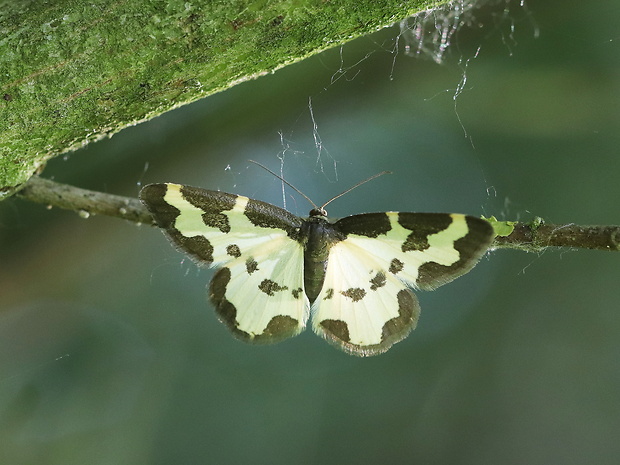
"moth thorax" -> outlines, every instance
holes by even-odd
[[[330,248],[336,243],[344,239],[344,235],[337,230],[332,223],[330,223],[326,217],[320,216],[311,216],[302,226],[301,233],[305,240],[304,249],[305,247],[305,260],[319,263],[323,263],[327,260]]]

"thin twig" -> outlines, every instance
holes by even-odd
[[[151,215],[138,199],[109,194],[83,189],[34,176],[28,180],[23,187],[16,195],[24,199],[54,207],[72,210],[85,217],[92,215],[103,215],[115,217],[135,222],[154,226],[155,224]]]
[[[95,214],[115,217],[152,226],[156,225],[150,214],[138,199],[114,195],[82,189],[41,178],[35,176],[31,178],[17,194],[21,198],[54,207],[72,210],[86,217]],[[563,225],[546,224],[540,218],[528,223],[514,223],[512,232],[506,237],[496,237],[491,249],[509,248],[530,252],[539,252],[549,247],[563,247],[613,251],[620,251],[620,226],[583,226],[571,224]]]

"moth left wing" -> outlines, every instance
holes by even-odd
[[[356,215],[340,219],[333,225],[345,238],[331,246],[323,288],[313,305],[313,328],[320,335],[349,353],[363,356],[377,354],[388,350],[391,345],[401,340],[415,327],[420,309],[416,298],[409,288],[433,289],[454,279],[470,270],[484,253],[493,239],[493,230],[489,223],[477,218],[456,214],[387,212]]]
[[[239,339],[254,343],[272,343],[297,334],[303,330],[308,317],[309,303],[303,289],[303,247],[298,238],[301,219],[278,207],[237,195],[174,184],[150,184],[141,189],[140,198],[173,244],[201,265],[220,267],[210,285],[210,296],[219,318]]]

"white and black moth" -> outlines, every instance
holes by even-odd
[[[383,212],[352,215],[330,223],[323,208],[313,209],[306,220],[273,205],[238,195],[175,184],[150,184],[141,189],[140,198],[173,244],[200,264],[219,268],[211,281],[209,294],[220,320],[240,339],[252,343],[273,343],[299,334],[304,328],[311,312],[315,332],[349,354],[368,356],[384,352],[415,328],[420,310],[418,302],[411,289],[430,290],[447,283],[469,271],[486,251],[494,236],[492,226],[485,220],[460,214]]]

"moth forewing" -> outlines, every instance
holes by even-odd
[[[494,238],[494,232],[492,226],[487,221],[480,218],[459,214],[442,214],[449,217],[450,221],[449,225],[445,228],[429,235],[427,241],[429,247],[419,251],[411,250],[425,257],[428,260],[419,267],[416,285],[423,290],[432,290],[457,278],[470,271],[487,251]],[[407,225],[411,220],[408,213],[401,213],[398,218],[402,225]],[[436,213],[424,215],[442,216]]]
[[[347,241],[373,255],[380,261],[388,262],[387,269],[394,275],[414,288],[433,289],[454,279],[470,270],[485,252],[492,241],[494,236],[492,226],[486,220],[459,214],[388,212],[384,213],[355,215],[340,220],[335,224],[342,232],[347,234]]]

